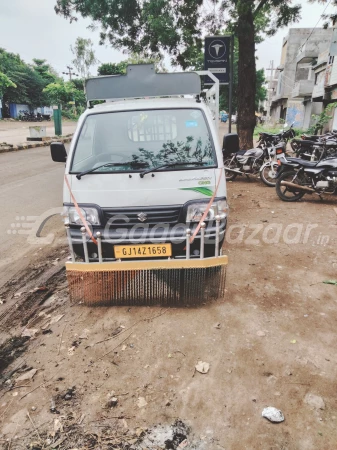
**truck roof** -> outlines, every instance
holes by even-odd
[[[199,95],[201,91],[201,83],[200,76],[195,72],[156,73],[154,64],[141,64],[139,65],[128,65],[126,71],[126,75],[112,75],[89,78],[86,82],[86,95],[88,103],[95,100],[122,100],[126,98],[138,98],[189,95]]]
[[[207,105],[203,102],[198,102],[193,98],[150,98],[148,99],[137,99],[118,101],[108,102],[103,104],[95,105],[94,108],[88,109],[86,112],[87,115],[92,114],[99,112],[127,111],[130,110],[159,109],[163,109],[168,108],[172,109],[177,108],[191,108],[206,109]]]

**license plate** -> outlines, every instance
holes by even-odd
[[[171,244],[161,244],[159,245],[139,245],[115,246],[114,249],[115,254],[115,258],[119,259],[132,258],[158,257],[168,257],[172,256],[172,248]]]

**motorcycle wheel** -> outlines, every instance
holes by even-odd
[[[228,171],[226,171],[226,167],[234,169],[236,168],[235,163],[236,162],[232,161],[232,158],[228,158],[224,160],[225,172],[225,176],[227,181],[234,181],[238,174]]]
[[[297,154],[298,150],[299,152],[300,147],[298,143],[293,141],[291,141],[290,144],[292,149],[295,154]]]
[[[276,174],[278,166],[279,165],[275,162],[268,164],[263,167],[260,173],[261,181],[262,179],[263,183],[269,187],[275,187],[276,185]]]
[[[276,183],[276,192],[278,196],[282,201],[289,202],[294,202],[300,200],[306,193],[298,190],[292,189],[285,186],[281,185],[281,182],[284,181],[293,182],[299,184],[300,180],[294,181],[293,180],[297,173],[296,171],[293,170],[284,172],[277,180]]]

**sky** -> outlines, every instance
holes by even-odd
[[[0,0],[0,46],[11,52],[17,53],[29,64],[33,58],[46,59],[56,70],[60,74],[65,71],[67,65],[71,64],[72,56],[70,45],[75,43],[77,37],[91,38],[94,43],[94,48],[99,62],[119,62],[127,57],[123,53],[108,46],[99,46],[99,31],[92,31],[87,28],[90,24],[90,20],[81,18],[76,22],[71,23],[58,15],[54,12],[55,0]],[[270,68],[270,61],[274,60],[276,67],[280,61],[283,36],[287,35],[287,29],[280,29],[274,37],[266,39],[263,43],[257,46],[258,68]],[[313,28],[317,23],[325,6],[318,3],[310,4],[305,0],[298,0],[302,5],[302,19],[292,27],[306,27]],[[327,13],[333,11],[332,7],[328,7]],[[95,68],[91,75],[96,75]],[[322,26],[323,20],[317,25]]]

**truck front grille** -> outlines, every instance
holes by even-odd
[[[141,224],[153,226],[162,223],[173,225],[179,223],[181,211],[181,206],[174,205],[172,206],[144,207],[112,209],[103,209],[104,216],[106,224],[109,221],[110,226],[114,228],[117,227],[130,227]]]

